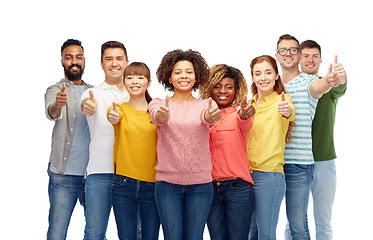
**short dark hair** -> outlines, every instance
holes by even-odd
[[[302,51],[302,49],[309,48],[317,48],[319,50],[320,54],[321,57],[321,47],[316,41],[312,40],[305,40],[307,41],[303,41],[300,45],[300,51]]]
[[[279,43],[283,40],[293,40],[297,42],[298,46],[300,45],[298,40],[293,36],[289,34],[285,34],[281,36],[280,36],[278,41],[277,43],[277,47],[275,48],[278,48]]]
[[[65,41],[61,47],[61,56],[63,51],[66,47],[73,45],[80,46],[82,49],[84,53],[84,49],[81,43],[81,41],[74,39],[69,39]]]
[[[194,51],[190,49],[186,51],[180,49],[176,49],[167,53],[163,58],[158,68],[156,73],[158,80],[158,82],[162,84],[166,90],[174,91],[174,87],[169,81],[173,69],[176,63],[180,61],[189,61],[193,66],[195,74],[196,81],[191,90],[198,90],[199,84],[203,85],[208,80],[209,76],[209,68],[207,63],[200,53],[198,51]]]
[[[101,62],[103,59],[103,55],[105,50],[109,48],[119,48],[123,49],[127,62],[128,60],[127,52],[125,47],[121,42],[115,41],[108,41],[103,44],[102,43],[101,50]]]

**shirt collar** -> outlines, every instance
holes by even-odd
[[[274,91],[274,92],[267,96],[261,99],[261,101],[263,101],[268,104],[271,104],[272,103],[278,98],[279,94],[276,94],[278,93]],[[255,103],[257,102],[258,94],[255,94],[251,101],[251,103]]]
[[[230,107],[229,107],[221,109],[221,112],[227,114],[237,111],[236,107],[232,106]]]

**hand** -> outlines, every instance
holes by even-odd
[[[61,109],[66,105],[67,101],[67,93],[65,92],[66,86],[65,82],[62,83],[62,88],[60,92],[57,93],[56,100],[56,106],[60,109]]]
[[[336,87],[340,85],[340,80],[338,75],[336,74],[338,73],[332,72],[333,67],[331,63],[329,66],[328,74],[327,72],[326,79],[327,83],[332,87]]]
[[[335,72],[338,76],[340,80],[340,84],[345,84],[347,80],[347,76],[345,71],[341,63],[338,63],[338,57],[339,56],[335,55],[334,60],[334,70]]]
[[[82,113],[87,116],[90,116],[94,114],[96,110],[97,106],[97,103],[95,99],[94,100],[94,95],[92,90],[89,90],[90,99],[85,99],[83,103],[82,109]]]
[[[253,117],[255,113],[255,109],[252,105],[247,102],[247,97],[245,96],[241,104],[241,108],[239,112],[240,118],[245,120],[246,119],[250,117]]]
[[[221,112],[219,108],[218,107],[214,107],[213,109],[212,103],[212,99],[210,97],[208,100],[208,107],[205,113],[205,120],[210,123],[213,123],[220,120],[221,118]]]
[[[282,92],[281,95],[281,100],[278,104],[278,110],[281,115],[286,118],[290,117],[292,112],[290,107],[288,103],[285,98],[284,92]]]
[[[167,94],[165,101],[165,105],[161,105],[159,108],[156,113],[156,119],[158,122],[159,123],[164,124],[162,123],[166,123],[169,118],[169,110],[170,112],[169,105],[169,97]]]
[[[108,119],[111,124],[117,124],[119,121],[119,112],[118,110],[115,102],[113,102],[113,109],[109,112]]]

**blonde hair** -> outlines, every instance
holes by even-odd
[[[235,97],[232,103],[232,106],[237,106],[241,105],[242,101],[243,101],[245,96],[247,95],[248,89],[245,78],[239,69],[229,66],[225,64],[218,64],[211,67],[208,81],[203,84],[199,86],[199,95],[201,99],[206,99],[212,96],[212,92],[214,87],[224,78],[231,78],[234,80],[235,88]]]

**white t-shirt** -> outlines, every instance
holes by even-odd
[[[87,175],[97,173],[113,173],[113,154],[114,132],[112,124],[107,119],[107,110],[114,102],[119,103],[128,102],[129,98],[129,95],[125,88],[122,92],[114,85],[110,85],[104,82],[99,85],[84,92],[81,97],[81,103],[85,98],[89,98],[89,90],[92,90],[97,104],[96,112],[91,116],[87,116],[87,121],[90,132],[89,159],[87,170]]]

